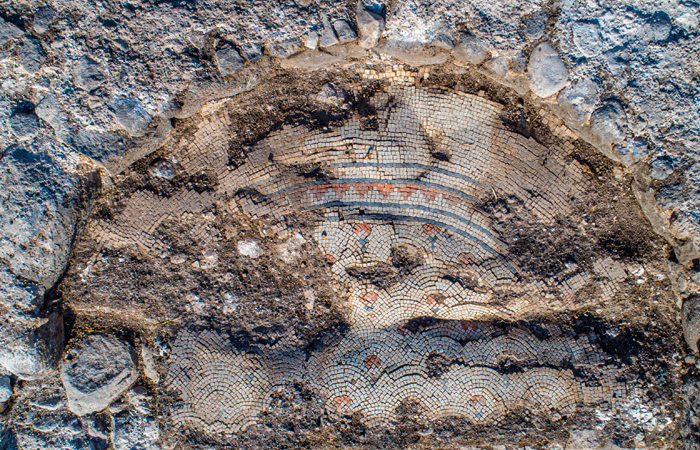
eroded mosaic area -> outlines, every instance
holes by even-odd
[[[192,224],[192,234],[203,246],[217,239],[211,212],[216,204],[217,214],[240,214],[269,224],[269,233],[287,233],[294,216],[313,217],[310,227],[313,243],[329,262],[329,274],[346,289],[347,308],[349,328],[331,343],[313,350],[264,348],[251,352],[215,331],[180,331],[173,350],[167,380],[179,403],[170,418],[182,427],[212,435],[237,433],[256,423],[269,406],[272,393],[289,380],[302,380],[320,395],[331,418],[359,413],[370,423],[390,423],[402,402],[417,401],[429,418],[458,417],[477,424],[499,422],[510,410],[521,409],[554,416],[572,414],[577,408],[591,406],[611,414],[634,386],[622,368],[606,365],[607,355],[586,338],[567,334],[555,326],[537,338],[524,327],[505,329],[488,324],[580,309],[612,299],[630,269],[619,261],[604,257],[583,268],[573,262],[551,277],[525,272],[501,235],[496,215],[487,203],[517,199],[523,215],[545,227],[575,210],[590,182],[583,167],[571,156],[573,145],[565,143],[547,148],[506,128],[500,118],[501,106],[480,97],[449,90],[396,85],[376,93],[368,102],[375,113],[371,119],[352,117],[336,128],[312,129],[303,124],[288,125],[255,144],[242,160],[231,166],[227,147],[229,128],[226,107],[211,113],[192,134],[173,144],[172,159],[150,169],[162,176],[174,165],[192,176],[205,172],[218,183],[214,189],[203,192],[188,188],[163,198],[148,190],[135,192],[119,215],[96,222],[91,231],[104,248],[137,247],[154,254],[168,250],[155,231],[168,219]],[[242,254],[254,255],[246,246]]]

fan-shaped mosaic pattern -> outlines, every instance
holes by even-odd
[[[516,320],[528,314],[576,309],[612,297],[625,268],[611,260],[599,261],[589,272],[573,264],[550,280],[525,276],[494,228],[494,219],[481,207],[487,199],[518,198],[528,216],[546,226],[571,211],[588,184],[580,165],[571,157],[571,145],[548,148],[508,130],[498,118],[502,107],[480,97],[447,90],[394,85],[370,99],[377,113],[372,123],[353,117],[336,129],[311,130],[305,126],[287,126],[257,143],[238,167],[228,166],[228,119],[225,107],[209,115],[189,137],[172,143],[174,160],[190,175],[210,169],[220,181],[214,192],[185,191],[158,200],[149,192],[136,192],[120,216],[98,223],[93,230],[105,246],[137,245],[151,252],[164,249],[153,232],[168,217],[186,221],[216,204],[227,206],[216,210],[265,218],[275,231],[286,230],[286,218],[305,212],[315,213],[314,238],[330,262],[332,275],[346,284],[350,292],[350,332],[337,344],[314,356],[306,368],[273,355],[251,356],[232,349],[212,333],[202,336],[180,335],[170,371],[170,385],[184,405],[172,415],[176,423],[213,434],[234,433],[250,425],[268,403],[267,396],[282,376],[305,378],[327,398],[328,409],[333,415],[357,411],[375,423],[390,420],[400,402],[410,399],[420,402],[430,417],[460,416],[479,423],[497,420],[513,407],[571,412],[579,405],[604,403],[612,408],[625,389],[602,364],[599,352],[584,341],[560,336],[540,341],[519,328],[499,337],[484,325],[468,325],[474,320]],[[356,275],[390,263],[395,250],[404,247],[419,255],[417,263],[390,284]],[[409,320],[422,317],[446,320],[433,327],[413,332],[404,327]],[[595,277],[603,288],[596,298],[575,295]],[[436,353],[450,363],[443,373],[431,374],[429,358]],[[205,223],[198,222],[195,235],[204,242],[212,238]],[[521,368],[517,371],[501,370],[507,360]],[[573,367],[588,378],[574,376]]]
[[[257,416],[269,402],[269,396],[274,388],[285,380],[297,374],[302,362],[280,355],[254,356],[235,349],[228,339],[214,331],[208,330],[199,332],[183,329],[179,334],[173,349],[173,363],[169,366],[168,381],[169,387],[178,393],[182,403],[172,415],[172,421],[188,428],[203,431],[209,434],[218,434],[229,435],[243,430],[256,421]]]
[[[437,324],[415,333],[405,328],[388,328],[365,334],[349,336],[339,345],[310,363],[312,376],[328,400],[328,409],[337,414],[360,412],[371,421],[381,422],[393,417],[395,411],[402,401],[418,400],[430,417],[462,416],[475,423],[501,419],[508,410],[523,405],[533,411],[553,411],[570,414],[580,405],[606,403],[613,407],[616,398],[623,398],[627,387],[615,379],[615,371],[603,367],[600,351],[589,344],[587,338],[575,339],[559,336],[541,341],[524,329],[513,329],[506,334],[494,337],[495,331],[484,325],[467,322],[449,322]],[[516,365],[519,370],[510,372],[505,367],[509,364]],[[430,365],[433,359],[438,361],[437,370]]]

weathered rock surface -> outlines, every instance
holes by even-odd
[[[622,142],[627,132],[627,117],[623,106],[617,99],[609,99],[591,114],[590,122],[591,130],[600,138],[601,142],[605,145]]]
[[[563,108],[573,121],[581,123],[585,122],[589,119],[597,100],[598,88],[596,84],[588,78],[584,78],[574,83],[561,91],[557,98],[559,105]]]
[[[147,112],[141,103],[136,99],[132,97],[117,97],[112,100],[111,105],[112,110],[118,122],[125,128],[127,132],[133,136],[140,136],[144,135],[146,130],[152,119],[151,115]]]
[[[700,296],[694,295],[684,300],[682,310],[682,319],[683,333],[687,344],[693,351],[698,352],[698,341],[700,341]]]
[[[684,381],[683,388],[684,412],[681,427],[681,436],[685,439],[684,446],[685,450],[696,450],[700,449],[700,378],[689,376]]]
[[[5,44],[22,36],[22,31],[13,24],[0,19],[0,46]]]
[[[228,76],[238,71],[244,67],[245,62],[236,49],[227,44],[216,52],[216,58],[219,69],[222,76]]]
[[[482,63],[488,56],[488,53],[485,42],[478,38],[472,35],[464,35],[452,51],[453,56],[457,61],[475,65]]]
[[[378,43],[385,26],[385,20],[383,16],[377,13],[364,8],[360,2],[358,2],[357,11],[356,9],[357,24],[360,35],[359,45],[368,49],[375,47]]]
[[[530,79],[530,87],[535,94],[540,97],[545,98],[555,94],[561,90],[566,84],[568,80],[568,72],[564,64],[559,57],[558,53],[548,43],[544,42],[537,46],[531,54],[527,69]]]
[[[112,416],[112,424],[111,441],[115,450],[133,450],[140,449],[144,450],[151,449],[155,450],[161,447],[157,443],[160,436],[159,430],[155,418],[140,414],[132,409],[126,409]]]
[[[97,335],[91,335],[68,351],[62,364],[61,376],[68,400],[69,410],[80,416],[103,410],[133,384],[138,374],[133,359],[131,346],[113,336]]]

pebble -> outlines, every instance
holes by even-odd
[[[542,98],[550,97],[564,88],[568,80],[568,72],[566,68],[555,50],[547,43],[545,42],[538,45],[533,51],[530,57],[527,70],[530,78],[530,88],[534,94]]]

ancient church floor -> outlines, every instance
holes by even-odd
[[[294,80],[298,105],[270,83],[235,100],[213,103],[194,118],[174,123],[176,131],[160,149],[125,172],[99,203],[76,248],[76,256],[60,288],[65,303],[74,313],[69,336],[78,342],[90,333],[120,329],[129,340],[154,352],[159,385],[140,368],[171,443],[234,445],[240,448],[301,443],[313,448],[371,445],[383,434],[395,434],[395,446],[451,447],[466,442],[495,445],[513,438],[536,444],[557,435],[561,425],[596,427],[612,440],[645,429],[649,445],[673,434],[678,405],[673,400],[675,362],[666,358],[678,337],[671,287],[664,274],[665,244],[649,230],[620,169],[601,158],[556,120],[509,96],[498,99],[488,82],[471,74],[444,76],[390,66],[383,68]],[[252,124],[263,112],[256,98],[276,107],[261,124]],[[654,421],[640,422],[639,404],[649,405]],[[242,136],[242,129],[259,130],[258,135]]]

